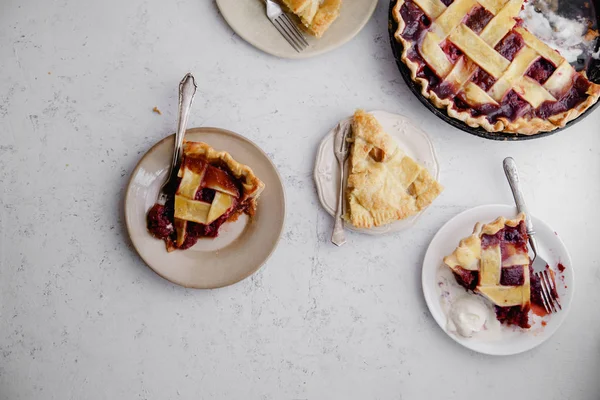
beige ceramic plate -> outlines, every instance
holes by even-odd
[[[285,58],[305,58],[315,56],[334,49],[344,44],[353,38],[366,24],[372,15],[377,4],[377,0],[344,0],[342,6],[340,15],[337,19],[324,34],[322,38],[318,39],[306,34],[310,46],[301,53],[296,52],[280,34],[267,18],[263,0],[217,0],[217,4],[222,15],[234,31],[242,38],[257,48],[275,56]]]
[[[216,149],[228,151],[237,161],[250,166],[258,177],[265,183],[265,188],[259,199],[256,214],[251,220],[244,214],[235,222],[224,224],[221,228],[219,237],[214,239],[200,239],[196,245],[186,250],[167,253],[164,242],[154,238],[148,233],[146,226],[146,213],[154,204],[161,184],[166,179],[174,142],[174,135],[169,136],[152,147],[143,157],[134,170],[126,192],[125,203],[125,213],[126,223],[132,243],[144,261],[158,274],[169,281],[189,288],[216,288],[230,285],[248,277],[264,264],[276,247],[283,229],[285,214],[285,199],[283,185],[275,167],[263,151],[246,138],[226,130],[214,128],[194,128],[186,131],[186,141],[204,141]]]

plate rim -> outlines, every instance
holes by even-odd
[[[363,20],[357,25],[357,27],[341,40],[319,50],[310,52],[312,51],[306,49],[299,53],[297,52],[288,54],[272,50],[267,46],[263,46],[258,42],[251,40],[237,29],[234,26],[223,11],[221,3],[226,0],[216,0],[216,4],[220,14],[230,28],[237,35],[250,45],[269,55],[280,58],[294,60],[306,59],[318,56],[334,50],[344,45],[356,37],[369,22],[373,15],[379,2],[378,0],[371,0],[371,5]],[[348,1],[355,1],[353,0],[345,0]]]
[[[502,131],[498,132],[489,132],[480,127],[475,128],[468,125],[464,122],[455,118],[448,116],[446,112],[442,109],[438,108],[420,93],[421,84],[413,81],[408,68],[401,59],[401,55],[398,53],[397,48],[403,46],[395,40],[395,32],[398,25],[393,16],[393,8],[398,0],[390,0],[388,16],[388,32],[393,55],[398,69],[405,82],[411,91],[427,109],[448,124],[455,128],[475,136],[490,140],[501,141],[520,141],[537,139],[549,136],[569,128],[589,115],[600,106],[600,100],[598,101],[573,120],[568,122],[564,127],[560,127],[552,130],[531,135],[507,133]],[[597,17],[600,19],[600,12]]]
[[[541,345],[554,336],[566,320],[570,311],[575,291],[575,274],[571,256],[565,243],[552,227],[544,221],[532,215],[536,220],[554,232],[557,242],[564,248],[568,267],[571,278],[569,282],[569,291],[568,302],[562,305],[562,315],[561,319],[550,334],[542,338],[529,347],[526,346],[514,351],[485,351],[473,345],[470,345],[468,341],[461,340],[456,336],[447,331],[444,326],[446,321],[441,320],[436,313],[432,312],[433,304],[434,299],[430,296],[432,283],[426,280],[426,261],[431,250],[431,246],[438,236],[440,232],[456,219],[470,213],[490,208],[501,208],[510,209],[513,213],[516,206],[497,203],[495,204],[483,204],[469,208],[453,216],[441,226],[430,241],[422,261],[421,282],[421,287],[426,304],[429,312],[441,330],[456,343],[472,351],[482,354],[494,356],[507,356],[519,354],[529,351]]]
[[[330,216],[335,217],[335,212],[330,212],[325,201],[319,178],[318,163],[326,143],[331,135],[336,126],[352,119],[352,115],[338,121],[338,123],[324,135],[319,144],[315,158],[313,172],[313,179],[321,206]],[[366,111],[368,114],[378,113],[383,113],[401,119],[407,120],[417,128],[418,134],[422,136],[426,141],[432,156],[433,161],[436,167],[435,179],[439,182],[441,173],[441,168],[437,153],[432,141],[428,134],[420,127],[413,123],[413,120],[407,116],[379,109]],[[427,209],[427,207],[414,216],[414,218],[410,224],[403,228],[398,230],[392,230],[388,228],[387,230],[377,231],[370,229],[355,228],[344,220],[344,228],[355,232],[372,236],[377,236],[401,232],[413,227],[421,217]],[[389,227],[392,223],[382,226]]]
[[[189,133],[218,133],[228,135],[245,142],[256,148],[270,164],[276,175],[280,184],[282,191],[282,212],[283,216],[280,226],[279,231],[271,249],[264,259],[257,267],[250,270],[239,279],[230,280],[218,285],[199,285],[189,284],[167,276],[154,267],[146,258],[136,244],[132,237],[132,229],[128,215],[128,204],[132,195],[132,185],[133,179],[136,175],[145,159],[151,155],[161,145],[175,136],[175,133],[168,135],[161,139],[149,148],[139,160],[130,175],[125,190],[125,194],[123,202],[123,211],[128,238],[133,247],[138,255],[147,266],[149,268],[160,277],[171,283],[190,289],[217,289],[233,285],[246,279],[254,274],[264,266],[270,259],[280,243],[285,227],[287,215],[287,206],[285,186],[278,170],[275,165],[263,149],[251,140],[238,133],[223,128],[213,127],[195,127],[186,129],[186,135]]]

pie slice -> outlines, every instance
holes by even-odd
[[[156,203],[150,210],[147,217],[148,230],[152,235],[165,241],[169,252],[178,249],[186,249],[194,245],[200,237],[216,237],[222,224],[236,219],[242,212],[252,216],[256,210],[258,198],[264,188],[264,184],[254,174],[251,168],[234,160],[229,153],[216,151],[206,143],[198,142],[185,142],[183,149],[183,157],[178,174],[179,180],[177,187],[173,189],[173,197],[163,206]]]
[[[301,21],[310,33],[317,37],[321,37],[323,34],[335,20],[339,16],[342,0],[281,0],[284,5],[292,12],[299,17]]]
[[[442,192],[442,187],[430,174],[427,170],[403,152],[392,137],[385,132],[380,124],[371,114],[359,110],[354,113],[352,125],[352,143],[350,151],[350,170],[347,187],[347,211],[345,218],[356,228],[367,228],[384,225],[416,214],[428,206]]]
[[[532,273],[531,262],[528,252],[528,237],[525,221],[525,215],[521,213],[514,219],[507,219],[500,217],[488,224],[476,223],[472,235],[460,241],[459,245],[453,253],[443,259],[444,264],[452,270],[457,282],[466,289],[472,291],[485,297],[495,306],[496,316],[499,321],[508,325],[516,325],[526,329],[530,327],[529,314],[533,304],[540,314],[544,314],[540,283]],[[550,268],[552,280],[554,276]]]
[[[421,85],[421,94],[437,107],[445,109],[448,115],[464,122],[471,127],[481,127],[490,132],[501,132],[531,135],[560,128],[576,118],[597,102],[600,95],[600,85],[590,81],[584,71],[577,72],[562,55],[524,28],[519,15],[525,0],[396,0],[392,15],[398,24],[395,34],[403,62],[409,69],[413,80]]]

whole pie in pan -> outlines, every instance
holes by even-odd
[[[242,212],[252,216],[256,211],[258,198],[264,188],[264,184],[253,172],[251,168],[238,162],[227,152],[217,151],[207,144],[200,142],[185,142],[183,149],[183,156],[178,175],[179,179],[177,187],[172,188],[174,194],[164,206],[156,204],[149,211],[147,217],[148,230],[154,236],[165,241],[167,250],[186,249],[192,246],[202,237],[217,237],[220,228],[225,222],[235,220]]]
[[[600,95],[600,85],[590,82],[584,72],[578,72],[558,53],[524,28],[518,16],[525,0],[397,0],[392,13],[398,25],[395,38],[402,46],[402,60],[410,70],[412,79],[422,85],[421,93],[437,107],[445,109],[448,115],[464,122],[471,127],[481,127],[491,132],[517,133],[530,135],[563,127],[570,121],[576,118],[596,102]]]
[[[457,282],[465,288],[483,296],[494,305],[497,319],[502,323],[509,325],[516,325],[526,329],[531,327],[529,314],[533,304],[537,314],[545,314],[541,292],[541,284],[532,271],[530,258],[528,252],[528,236],[525,224],[525,215],[521,213],[514,219],[499,218],[488,224],[477,223],[472,235],[460,241],[459,245],[453,253],[443,259],[444,264],[452,270]],[[550,277],[555,278],[550,268]]]
[[[346,192],[347,208],[345,219],[358,228],[367,228],[384,225],[416,214],[428,206],[442,192],[442,187],[430,174],[427,169],[420,165],[399,148],[394,138],[385,132],[374,116],[359,109],[354,115],[352,123],[352,134],[350,154],[350,168]]]
[[[300,20],[309,32],[316,37],[321,37],[330,26],[339,16],[342,0],[281,0],[282,3],[292,12],[299,17]]]

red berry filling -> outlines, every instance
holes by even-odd
[[[466,18],[464,23],[472,30],[476,33],[479,34],[485,27],[494,16],[493,14],[481,6],[478,6],[473,8]]]
[[[458,60],[463,54],[463,52],[451,42],[447,40],[441,45],[442,49],[452,63],[455,64]]]
[[[510,31],[495,47],[495,50],[511,62],[513,60],[515,55],[524,45],[524,41],[521,35],[515,32]]]
[[[528,69],[525,75],[528,76],[543,85],[549,77],[553,74],[556,69],[554,65],[545,59],[541,57],[533,63]]]
[[[496,81],[496,79],[481,68],[478,68],[471,80],[478,86],[485,91],[489,90],[493,85]]]
[[[504,286],[522,286],[525,281],[523,270],[523,266],[517,266],[506,267],[502,268],[501,275],[500,284]]]
[[[426,30],[430,26],[431,22],[430,20],[418,6],[411,1],[407,1],[402,5],[400,12],[402,17],[405,22],[405,27],[402,33],[402,35],[405,39],[413,41],[419,38],[422,32]]]

